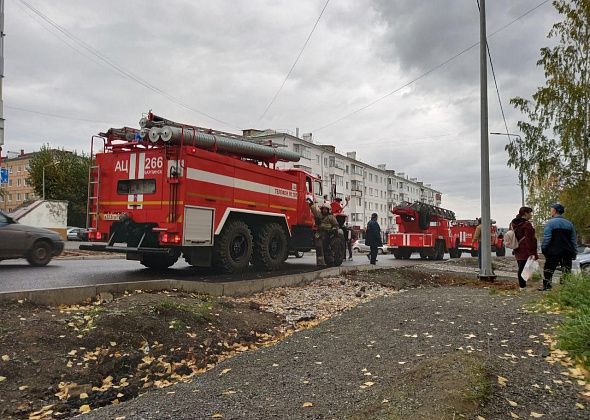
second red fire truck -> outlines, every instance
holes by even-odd
[[[471,243],[477,224],[477,220],[456,220],[454,212],[438,207],[419,202],[410,203],[404,202],[390,210],[394,215],[397,232],[388,234],[388,249],[397,259],[409,259],[413,252],[419,253],[421,258],[426,259],[442,260],[445,253],[448,252],[451,258],[459,258],[463,252],[470,252],[472,256],[477,256],[477,243]],[[505,251],[502,236],[497,234],[496,225],[491,226],[491,249],[499,256],[505,256]]]

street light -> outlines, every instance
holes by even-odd
[[[47,167],[56,165],[59,162],[53,162],[49,164],[43,166],[42,171],[42,199],[44,202],[45,198],[45,168]]]
[[[523,208],[525,205],[524,179],[524,177],[522,166],[522,161],[524,157],[523,154],[522,143],[522,139],[520,135],[516,134],[509,133],[491,132],[490,134],[494,135],[498,135],[509,136],[507,137],[513,136],[518,138],[518,147],[520,162],[518,166],[519,178],[519,182],[521,190],[521,204]]]

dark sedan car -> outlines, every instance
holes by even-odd
[[[61,254],[64,248],[64,242],[56,232],[46,229],[29,226],[20,224],[4,213],[0,212],[0,260],[7,259],[26,258],[29,263],[34,266],[43,266],[48,264],[53,257]]]

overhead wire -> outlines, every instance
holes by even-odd
[[[273,104],[282,90],[299,60],[301,56],[308,44],[320,20],[330,1],[331,0],[327,0],[310,32],[299,53],[290,68],[282,83],[266,107],[259,119],[263,119],[267,113],[270,108]]]
[[[165,91],[152,84],[139,76],[119,65],[96,49],[84,41],[80,39],[54,21],[45,14],[24,0],[17,0],[23,5],[41,19],[64,36],[94,56],[121,75],[128,79],[137,83],[153,92],[186,109],[212,120],[231,127],[239,129],[239,127],[215,117],[207,113],[192,107]],[[60,37],[61,40],[68,45],[70,44]],[[42,25],[45,29],[49,30],[46,26]]]
[[[11,106],[7,106],[5,105],[4,109],[9,109],[21,112],[25,112],[53,118],[76,121],[93,123],[102,124],[111,124],[111,122],[95,120],[62,115],[56,114],[40,111],[23,108]]]
[[[422,79],[456,59],[479,45],[478,41],[453,55],[449,58],[427,70],[423,73],[393,90],[361,107],[356,109],[333,121],[312,130],[313,132],[317,132],[334,125],[368,108],[411,85]],[[490,38],[506,29],[524,17],[528,15],[550,1],[551,0],[545,0],[543,1],[493,32],[487,37]]]

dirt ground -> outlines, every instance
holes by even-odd
[[[122,296],[107,304],[50,308],[23,303],[3,304],[0,310],[0,379],[0,418],[56,418],[70,416],[86,410],[85,406],[94,408],[127,400],[134,397],[152,387],[163,387],[201,372],[234,353],[248,350],[283,334],[282,320],[275,315],[252,308],[248,304],[234,303],[207,297],[170,292],[157,294],[138,293]]]
[[[26,302],[3,304],[0,311],[0,418],[63,418],[132,399],[152,388],[163,388],[213,368],[215,364],[238,353],[273,344],[299,329],[309,328],[330,317],[364,302],[408,288],[466,285],[510,292],[516,288],[515,280],[499,280],[492,284],[479,282],[472,274],[447,272],[420,267],[408,267],[394,270],[381,270],[322,280],[305,287],[276,289],[250,297],[238,299],[216,298],[174,292],[144,293],[140,291],[88,304],[56,308],[32,305]],[[470,366],[464,366],[468,374]]]

